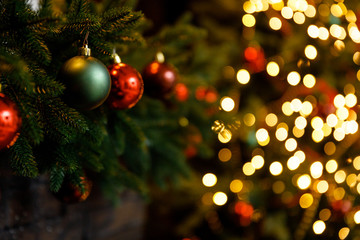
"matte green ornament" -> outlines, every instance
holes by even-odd
[[[58,79],[65,85],[64,99],[66,103],[75,108],[82,110],[91,110],[100,106],[107,98],[110,92],[111,86],[111,79],[108,71],[106,67],[102,62],[95,58],[90,56],[90,49],[86,46],[81,49],[81,56],[76,56],[66,61],[61,68],[58,75]]]

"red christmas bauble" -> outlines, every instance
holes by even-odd
[[[17,107],[14,102],[13,102],[3,94],[1,92],[0,95],[0,149],[4,149],[4,148],[12,146],[15,142],[19,134],[19,130],[21,126],[22,120],[19,114],[18,108]]]
[[[80,187],[75,185],[72,183],[67,179],[65,179],[61,187],[58,192],[54,193],[55,197],[61,201],[69,204],[82,202],[86,200],[89,195],[91,191],[92,186],[92,182],[88,179],[85,177],[80,177],[83,185],[84,187],[84,191],[81,191]]]
[[[177,76],[176,71],[171,65],[165,63],[161,63],[157,61],[153,61],[144,68],[142,75],[144,81],[145,87],[145,93],[152,97],[159,98],[165,98],[169,96],[173,89],[177,80]]]
[[[108,70],[110,74],[112,84],[110,94],[107,100],[110,106],[116,109],[128,109],[132,107],[139,101],[143,94],[144,88],[144,84],[141,76],[138,71],[134,68],[124,63],[116,63],[108,66]]]

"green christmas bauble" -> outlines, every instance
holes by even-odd
[[[64,63],[59,72],[58,79],[63,82],[66,88],[64,94],[64,99],[67,104],[75,108],[83,110],[91,110],[100,106],[107,98],[110,92],[111,86],[111,79],[108,71],[105,65],[96,58],[89,56],[75,56]]]

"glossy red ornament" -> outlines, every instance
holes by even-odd
[[[129,65],[119,62],[121,63],[115,63],[107,67],[110,74],[112,84],[110,94],[107,101],[112,108],[119,109],[128,109],[133,107],[141,98],[143,94],[144,89],[144,85],[143,80],[139,72],[134,68]]]
[[[12,146],[15,142],[19,134],[19,130],[21,126],[22,120],[19,114],[18,108],[17,107],[15,103],[13,102],[7,97],[4,94],[0,93],[0,149],[3,149]]]
[[[61,187],[58,192],[54,193],[55,197],[59,199],[61,201],[68,204],[77,203],[85,201],[90,194],[92,186],[92,182],[88,179],[85,177],[80,177],[81,180],[84,187],[84,192],[83,190],[82,192],[80,187],[75,185],[72,183],[67,179],[65,179]]]
[[[159,98],[165,98],[169,96],[173,89],[177,80],[177,76],[175,68],[170,65],[166,63],[162,63],[158,61],[153,61],[144,68],[142,75],[144,81],[145,89],[145,93],[152,97]]]

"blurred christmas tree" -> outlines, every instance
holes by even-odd
[[[358,13],[360,5],[356,2],[291,0],[217,1],[192,1],[190,9],[194,12],[196,24],[208,30],[209,36],[208,41],[214,44],[226,43],[228,48],[224,49],[229,64],[222,69],[223,74],[216,87],[222,96],[220,103],[221,113],[211,128],[218,134],[218,159],[209,160],[195,159],[192,166],[198,170],[198,175],[173,200],[172,204],[181,210],[168,213],[174,223],[172,230],[162,235],[190,239],[358,239],[360,218],[359,198],[360,188],[358,172],[360,168],[359,161],[358,100],[360,53],[357,46],[360,41]],[[158,197],[163,205],[156,210],[161,211],[166,205],[171,206],[167,199]],[[203,188],[195,184],[203,181]]]

